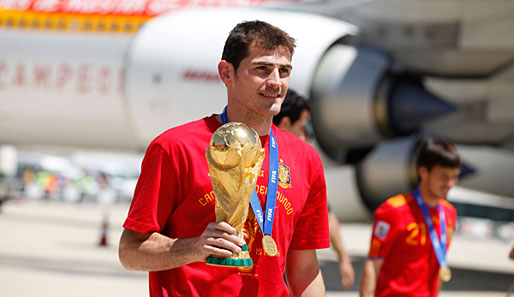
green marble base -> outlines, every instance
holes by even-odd
[[[217,266],[234,267],[253,267],[253,262],[249,255],[248,248],[246,244],[241,247],[242,251],[236,254],[234,254],[230,257],[225,258],[221,257],[209,256],[206,260],[206,264],[211,265]]]

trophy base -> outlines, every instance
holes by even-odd
[[[253,267],[253,262],[249,255],[248,248],[246,244],[241,247],[242,251],[229,257],[223,258],[224,257],[209,256],[206,260],[206,264],[211,265],[217,266],[232,267]]]

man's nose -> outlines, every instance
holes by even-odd
[[[279,70],[278,69],[274,69],[270,74],[267,81],[268,86],[275,88],[279,88],[281,86],[281,82]]]

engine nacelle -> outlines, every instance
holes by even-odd
[[[413,136],[389,141],[383,141],[372,150],[356,167],[357,184],[362,198],[369,209],[374,209],[388,197],[411,190],[417,183],[417,177],[415,161],[416,151],[419,141],[419,137]]]
[[[412,75],[396,74],[389,69],[391,63],[389,57],[383,53],[367,48],[359,48],[342,44],[337,44],[329,49],[319,66],[314,78],[312,91],[313,107],[313,126],[321,147],[331,157],[342,162],[356,163],[360,158],[353,160],[347,156],[353,150],[366,150],[384,139],[411,134],[419,128],[426,121],[449,112],[454,111],[454,107],[425,90],[419,78]]]

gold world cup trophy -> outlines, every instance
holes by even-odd
[[[217,222],[225,221],[235,228],[241,238],[243,238],[243,226],[248,215],[250,198],[255,188],[265,154],[258,134],[251,128],[242,123],[230,122],[217,129],[213,135],[206,153],[210,176],[215,196],[215,213]],[[226,258],[213,256],[208,257],[205,262],[211,265],[241,267],[251,267],[253,264],[246,243],[240,252]]]

